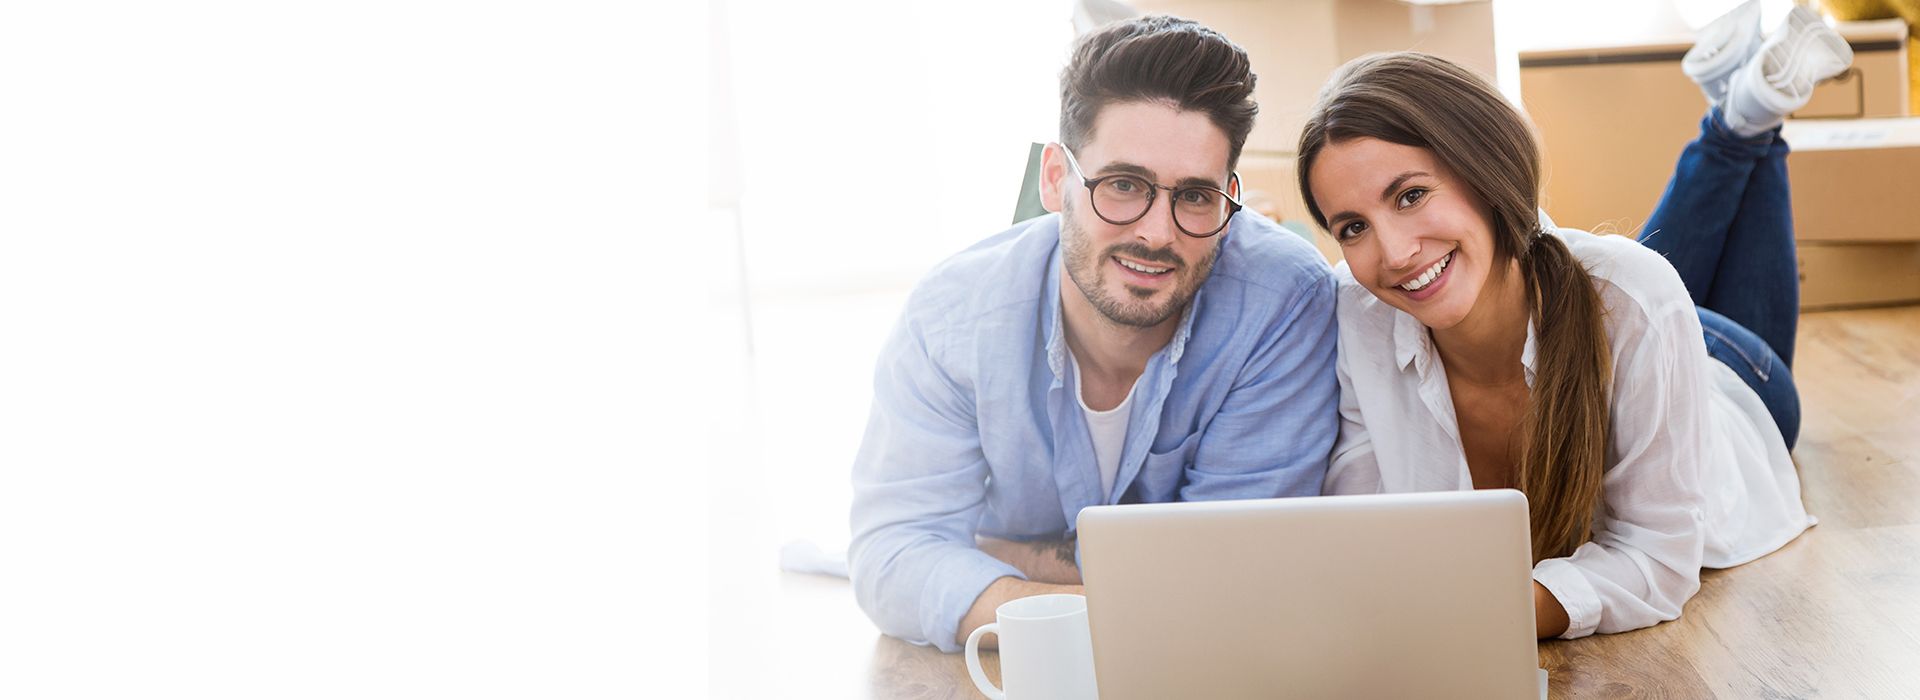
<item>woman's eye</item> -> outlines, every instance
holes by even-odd
[[[1337,231],[1336,238],[1343,241],[1350,240],[1364,232],[1365,226],[1364,222],[1355,221],[1344,225]]]
[[[1399,202],[1400,207],[1404,208],[1414,205],[1423,199],[1428,190],[1421,188],[1412,188],[1403,193],[1400,197]]]

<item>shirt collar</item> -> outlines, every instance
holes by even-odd
[[[1431,340],[1427,329],[1411,315],[1398,309],[1392,309],[1393,318],[1392,337],[1395,350],[1396,366],[1403,370],[1418,361],[1418,368],[1422,375],[1426,373]]]
[[[1530,389],[1534,384],[1536,353],[1536,330],[1533,321],[1529,318],[1527,328],[1527,334],[1523,348],[1521,360],[1524,368],[1525,380]]]
[[[1065,375],[1064,369],[1067,346],[1064,340],[1064,326],[1061,321],[1063,312],[1060,292],[1062,249],[1056,244],[1053,252],[1047,259],[1045,265],[1045,282],[1042,287],[1043,331],[1047,340],[1045,348],[1048,365],[1054,378],[1053,386],[1060,386]]]

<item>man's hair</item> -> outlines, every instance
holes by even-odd
[[[1107,104],[1140,101],[1163,101],[1181,110],[1203,112],[1229,139],[1228,168],[1234,169],[1258,109],[1252,97],[1256,79],[1246,52],[1217,32],[1190,20],[1167,16],[1150,16],[1113,23],[1080,39],[1061,77],[1061,142],[1077,150],[1093,138],[1094,120]]]

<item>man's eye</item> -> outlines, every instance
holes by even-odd
[[[1183,190],[1179,194],[1179,198],[1184,204],[1199,205],[1204,206],[1213,204],[1215,197],[1211,191],[1200,189]]]
[[[1399,204],[1402,208],[1411,206],[1422,200],[1428,191],[1422,188],[1412,188],[1403,193],[1400,197]]]
[[[1136,193],[1142,189],[1138,183],[1131,179],[1127,178],[1118,178],[1111,183],[1110,187],[1114,188],[1116,192],[1125,193]]]

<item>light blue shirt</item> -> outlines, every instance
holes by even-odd
[[[1117,478],[1110,493],[1101,493],[1101,479],[1067,358],[1060,317],[1059,218],[1053,215],[1033,219],[980,242],[936,267],[915,289],[878,359],[870,419],[853,470],[851,577],[860,607],[889,635],[955,652],[958,622],[993,579],[1022,573],[975,548],[975,534],[1018,540],[1061,537],[1074,529],[1079,510],[1099,504],[1319,495],[1338,426],[1335,284],[1324,258],[1302,238],[1251,212],[1242,211],[1224,234],[1217,260],[1169,343],[1151,357],[1137,383]]]

